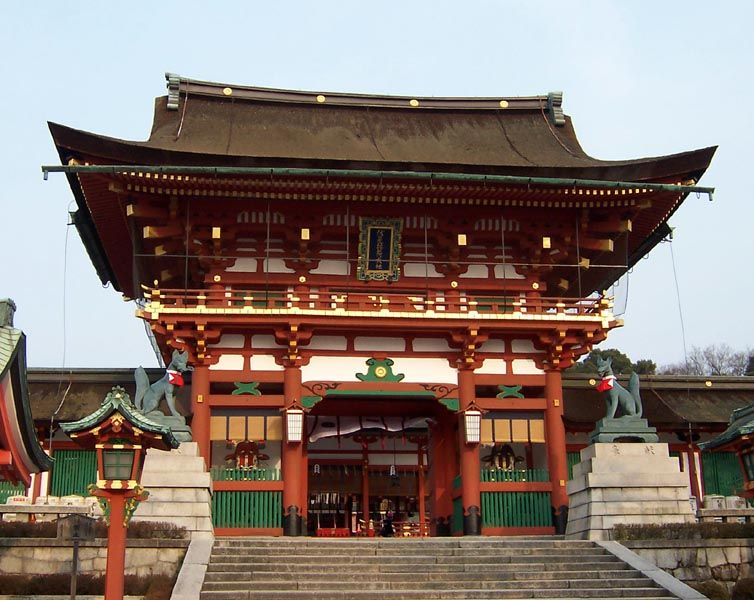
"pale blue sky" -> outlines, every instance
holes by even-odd
[[[0,272],[0,296],[12,296],[19,305],[15,323],[27,332],[30,366],[62,367],[65,352],[65,366],[87,367],[153,365],[156,361],[132,306],[111,289],[102,289],[75,230],[71,229],[65,253],[67,210],[73,196],[62,174],[43,183],[39,166],[59,162],[45,124],[48,120],[115,137],[145,140],[151,127],[153,97],[165,94],[163,72],[229,83],[301,89],[416,95],[488,96],[537,94],[560,89],[584,148],[596,158],[615,159],[659,155],[719,144],[719,151],[701,185],[717,187],[714,203],[691,196],[670,222],[676,229],[674,248],[689,347],[723,341],[739,349],[754,345],[751,301],[754,296],[750,145],[754,142],[753,86],[754,46],[749,28],[754,18],[754,2],[592,2],[420,1],[410,2],[182,2],[3,2],[0,8],[0,80],[0,168],[4,174],[0,198],[0,237],[5,257]],[[624,328],[613,333],[603,347],[619,346],[633,358],[650,357],[661,363],[682,360],[683,352],[669,245],[661,244],[617,287],[619,310],[628,296]]]

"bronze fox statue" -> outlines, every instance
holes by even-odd
[[[147,374],[143,367],[138,367],[134,373],[136,384],[136,391],[134,399],[134,406],[146,414],[158,408],[161,398],[165,397],[170,413],[174,416],[180,416],[175,407],[174,392],[175,388],[184,385],[183,372],[194,370],[187,364],[188,358],[188,352],[181,352],[174,350],[165,374],[161,379],[150,385]]]
[[[612,370],[612,362],[611,358],[604,359],[597,357],[597,370],[602,379],[596,390],[606,393],[607,407],[606,418],[614,418],[619,406],[624,416],[641,417],[643,410],[639,390],[639,378],[636,373],[632,373],[629,380],[628,389],[621,386]]]

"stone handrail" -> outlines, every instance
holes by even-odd
[[[742,508],[740,509],[698,509],[697,514],[697,518],[702,522],[713,522],[720,519],[724,522],[738,522],[739,519],[743,519],[747,522],[751,522],[754,517],[754,508]]]

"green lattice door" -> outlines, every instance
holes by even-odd
[[[79,495],[88,496],[87,486],[96,482],[97,477],[96,464],[96,450],[56,450],[53,455],[54,461],[51,480],[50,495],[56,496]]]

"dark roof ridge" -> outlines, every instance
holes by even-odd
[[[287,89],[231,84],[193,79],[170,73],[166,73],[168,92],[168,109],[178,109],[181,93],[195,94],[226,99],[239,99],[271,102],[381,107],[388,108],[419,109],[503,110],[539,110],[552,113],[551,117],[556,124],[560,125],[563,118],[562,107],[562,92],[557,91],[542,95],[528,96],[496,96],[474,97],[403,95],[395,95]]]

